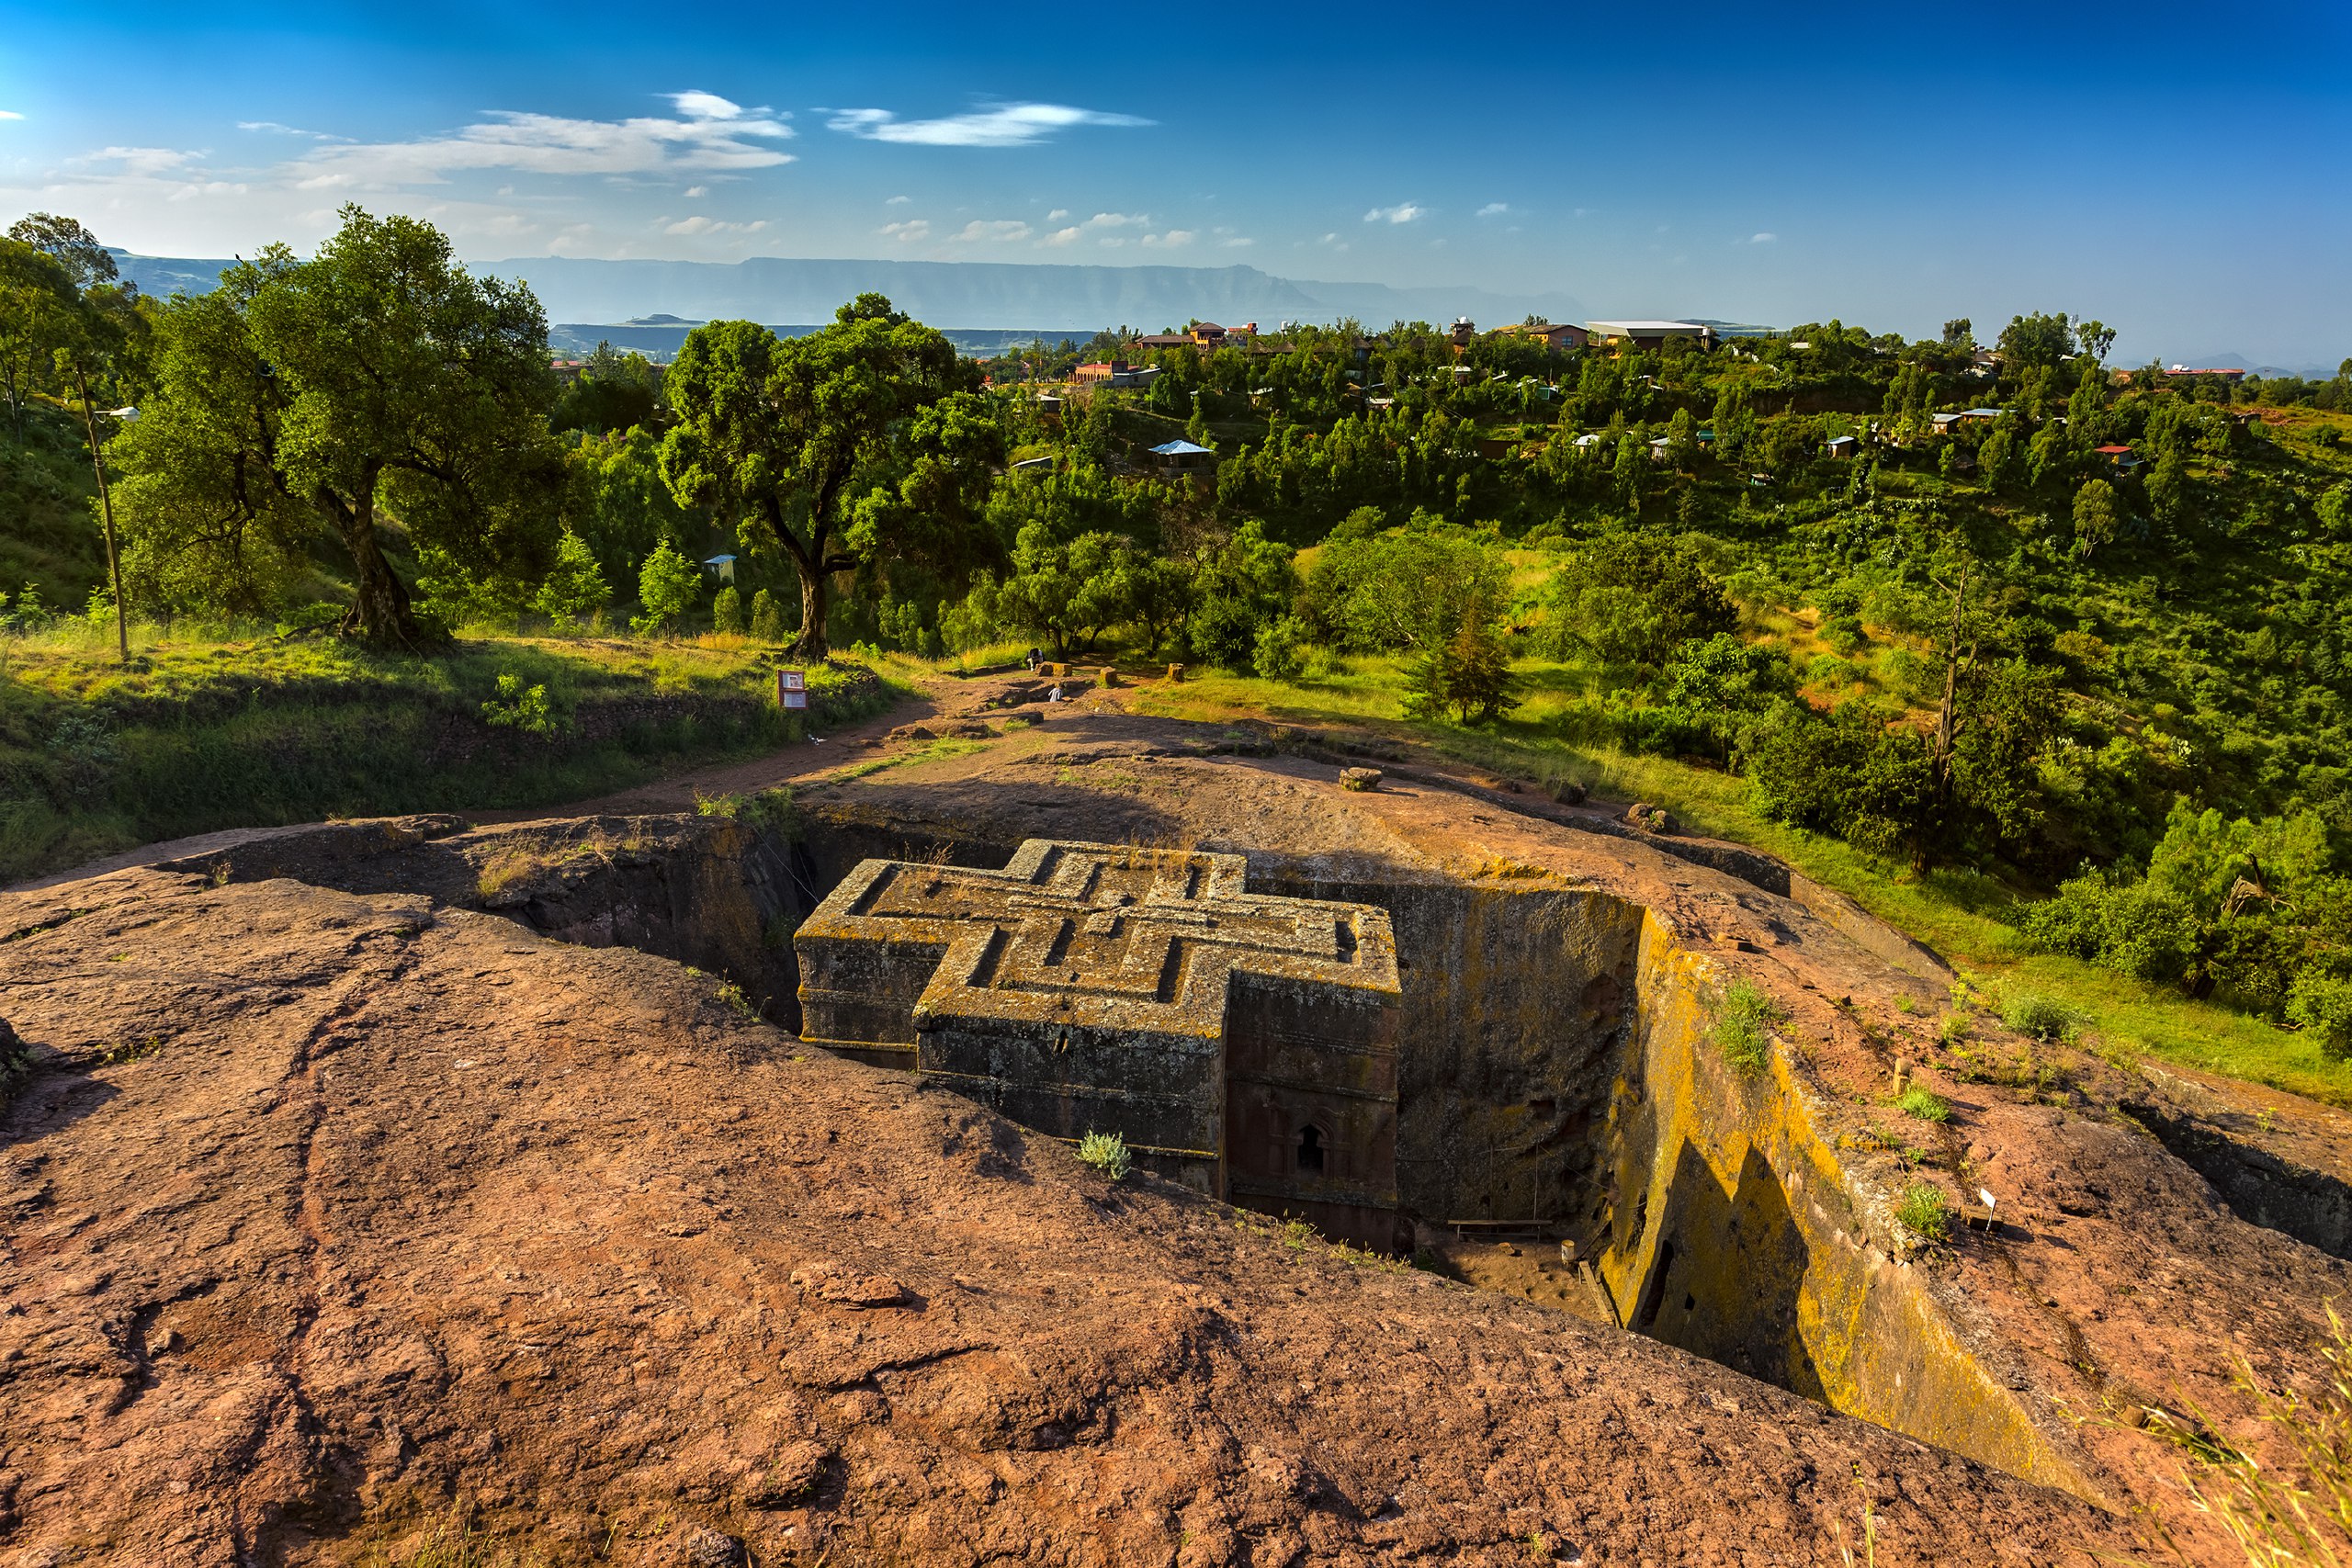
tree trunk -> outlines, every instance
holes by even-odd
[[[101,502],[105,542],[116,613],[119,660],[128,663],[127,616],[115,522],[85,372],[76,363],[75,377]]]
[[[342,623],[342,631],[377,647],[413,650],[423,647],[425,639],[413,612],[411,596],[382,553],[374,526],[373,471],[369,472],[368,487],[351,504],[331,491],[323,491],[321,498],[343,539],[355,568],[355,603]]]
[[[808,662],[824,662],[830,652],[826,628],[830,594],[827,574],[823,565],[796,559],[800,577],[802,617],[798,635],[793,646],[793,656]]]

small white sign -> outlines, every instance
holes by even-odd
[[[805,671],[795,669],[778,671],[777,686],[780,707],[788,710],[805,710],[808,705]]]

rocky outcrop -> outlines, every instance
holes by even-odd
[[[38,1062],[1,1125],[0,1562],[148,1564],[348,1563],[452,1518],[552,1562],[1042,1562],[1125,1565],[1444,1561],[1815,1562],[1873,1509],[1879,1562],[2048,1562],[2076,1544],[2119,1544],[2116,1525],[2086,1506],[1872,1427],[1673,1349],[1299,1240],[1149,1178],[1116,1186],[971,1102],[802,1046],[721,999],[716,979],[642,953],[568,946],[431,897],[151,869],[0,900],[6,1010]]]

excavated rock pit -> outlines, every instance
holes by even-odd
[[[707,818],[608,818],[469,831],[447,819],[292,831],[171,871],[210,886],[274,878],[499,912],[567,942],[639,947],[729,980],[744,1006],[797,1027],[792,928],[854,864],[873,856],[996,867],[1029,835],[1211,848],[1248,856],[1251,891],[1377,904],[1392,916],[1404,975],[1396,1159],[1400,1204],[1462,1276],[1544,1301],[1565,1333],[1581,1313],[2020,1477],[2114,1507],[2173,1500],[2168,1453],[2123,1422],[2136,1406],[2189,1398],[2240,1416],[2220,1342],[2281,1380],[2310,1373],[2322,1300],[2345,1283],[2339,1260],[2241,1218],[2147,1130],[2171,1117],[2225,1122],[2230,1086],[2199,1086],[2196,1102],[2163,1073],[2126,1077],[2089,1057],[2012,1084],[1991,1070],[2023,1046],[1983,1023],[1965,1057],[1937,1045],[1933,955],[1728,847],[1650,842],[1549,807],[1423,784],[1343,795],[1320,764],[1247,755],[1186,727],[1102,717],[1004,739],[979,754],[887,770],[802,793],[797,810],[760,825]],[[2004,1221],[1928,1248],[1891,1220],[1894,1195],[1923,1176],[1960,1197],[1980,1183],[1998,1190]],[[1723,994],[1738,979],[1766,989],[1784,1012],[1768,1071],[1738,1072],[1713,1042]],[[1949,1128],[1902,1123],[1882,1103],[1895,1059],[1955,1103]],[[2330,1115],[2276,1100],[2304,1171],[2343,1159]],[[1530,1274],[1524,1255],[1566,1239],[1584,1269]],[[1482,1226],[1516,1229],[1515,1241],[1462,1242]]]

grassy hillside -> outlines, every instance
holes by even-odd
[[[792,737],[773,696],[776,652],[726,637],[687,642],[470,637],[435,658],[377,654],[331,638],[213,640],[141,635],[130,667],[116,663],[107,630],[83,626],[0,643],[0,881],[37,874],[134,844],[228,828],[405,811],[518,808],[557,804],[625,787],[680,767],[771,749]],[[829,725],[880,709],[890,699],[869,671],[846,667],[811,671],[812,716]]]

